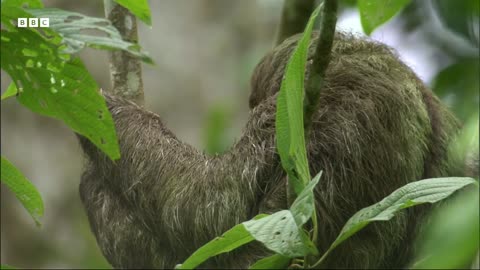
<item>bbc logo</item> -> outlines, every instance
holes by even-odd
[[[49,18],[18,18],[17,21],[17,27],[49,27]]]

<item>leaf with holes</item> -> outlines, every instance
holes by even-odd
[[[468,185],[476,183],[474,179],[470,178],[454,177],[449,177],[445,178],[435,178],[422,180],[410,183],[396,190],[381,201],[373,205],[360,210],[349,219],[342,229],[336,240],[332,244],[325,254],[327,254],[341,243],[365,227],[371,222],[376,221],[385,221],[389,220],[398,212],[403,209],[417,205],[427,203],[434,203],[446,198],[456,191]]]
[[[43,215],[44,211],[44,207],[43,202],[41,196],[35,187],[13,164],[3,157],[1,157],[0,179],[15,195],[25,208],[30,214],[38,226],[40,225],[40,219]]]
[[[258,220],[251,220],[243,223],[245,227],[256,240],[261,242],[269,249],[277,253],[290,258],[301,257],[310,254],[317,254],[318,252],[316,248],[302,229],[297,225],[294,217],[291,211],[287,210],[283,210]]]
[[[225,233],[220,237],[216,238],[203,246],[190,256],[183,264],[177,265],[177,269],[190,269],[194,268],[213,256],[233,250],[254,240],[259,241],[271,250],[285,257],[291,258],[304,256],[308,254],[319,254],[316,248],[302,229],[298,227],[292,213],[288,210],[283,210],[270,215],[261,214],[250,220],[237,225]]]
[[[118,159],[120,155],[112,118],[107,108],[103,97],[99,94],[97,85],[78,58],[71,61],[66,61],[66,57],[58,52],[59,43],[55,44],[53,40],[47,41],[26,27],[20,32],[1,31],[1,66],[12,78],[18,90],[18,101],[33,111],[40,114],[63,120],[71,129],[83,135],[89,139],[109,156],[113,159]]]
[[[151,15],[147,0],[116,0],[114,1],[126,8],[133,14],[147,25],[151,26]]]
[[[302,230],[302,225],[306,223],[312,216],[314,209],[314,200],[313,189],[319,182],[322,172],[320,172],[316,177],[309,182],[296,199],[289,210],[283,210],[275,213],[265,218],[244,222],[246,228],[256,240],[262,243],[271,250],[283,256],[291,258],[304,256],[310,254],[317,254],[318,252],[315,246]]]
[[[305,144],[303,113],[304,83],[305,71],[308,48],[311,34],[315,20],[318,15],[320,6],[312,14],[302,37],[287,64],[284,76],[277,99],[276,126],[277,149],[281,159],[282,165],[289,177],[288,178],[297,194],[299,194],[311,178],[308,166]]]
[[[358,0],[358,6],[360,13],[362,26],[366,34],[370,35],[375,29],[389,20],[402,10],[406,6],[412,1],[410,0]]]
[[[109,20],[102,18],[89,17],[79,13],[72,12],[51,8],[46,9],[26,9],[26,11],[37,17],[47,17],[50,21],[49,28],[53,30],[63,38],[63,42],[66,46],[63,52],[71,54],[75,53],[87,46],[104,49],[119,49],[124,50],[140,58],[147,63],[153,64],[153,61],[146,52],[141,51],[140,46],[123,40],[120,34],[116,28],[112,26]]]

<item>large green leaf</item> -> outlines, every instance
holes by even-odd
[[[1,264],[3,265],[0,265],[0,269],[16,269],[13,267],[5,264]]]
[[[148,25],[151,26],[151,14],[147,0],[116,0],[114,1],[126,8],[133,14],[138,18]]]
[[[18,32],[1,31],[1,66],[12,78],[18,89],[18,99],[21,103],[35,112],[44,115],[63,120],[70,128],[88,138],[103,151],[113,159],[117,159],[120,155],[113,122],[104,100],[98,92],[98,86],[78,58],[67,62],[68,55],[63,55],[58,52],[59,45],[58,40],[47,40],[28,28],[25,28]]]
[[[43,202],[41,196],[37,190],[23,174],[11,163],[3,157],[1,157],[1,162],[0,175],[1,180],[15,195],[32,217],[37,225],[40,225],[40,218],[43,216],[44,210]]]
[[[360,13],[362,27],[366,34],[370,35],[375,29],[389,20],[398,13],[406,6],[412,1],[410,0],[358,0],[358,6]]]
[[[191,255],[185,262],[181,264],[176,266],[176,269],[192,269],[196,267],[208,259],[214,256],[230,251],[248,243],[254,240],[250,233],[248,232],[243,224],[238,224],[231,229],[226,232],[221,236],[217,237],[200,248]]]
[[[422,180],[410,183],[398,189],[378,203],[365,208],[359,211],[350,218],[344,226],[337,238],[332,244],[322,258],[325,258],[333,249],[366,226],[371,222],[376,221],[385,221],[389,220],[400,210],[424,203],[434,203],[446,198],[456,191],[468,185],[476,183],[474,179],[470,178],[456,177],[449,177],[445,178],[435,178]]]
[[[97,18],[86,16],[82,14],[53,8],[46,9],[27,9],[26,11],[37,17],[46,17],[50,19],[50,28],[59,34],[63,39],[63,43],[68,46],[63,51],[70,54],[77,52],[87,46],[106,49],[119,49],[124,50],[140,58],[147,63],[153,63],[153,61],[146,53],[141,51],[139,45],[124,41],[116,28],[112,26],[109,20],[102,18]]]
[[[258,261],[249,268],[250,269],[286,269],[291,259],[291,258],[278,254],[276,254],[262,259]]]
[[[422,236],[423,240],[420,244],[420,249],[416,262],[412,268],[419,269],[461,269],[469,267],[479,248],[479,209],[479,193],[477,187],[465,193],[463,193],[450,204],[446,205],[437,210],[431,221],[425,229],[425,233]]]
[[[314,25],[315,20],[319,12],[320,6],[312,14],[307,25],[304,33],[295,50],[290,58],[285,70],[285,75],[281,85],[277,99],[276,128],[277,149],[281,159],[282,165],[288,174],[289,180],[297,194],[301,194],[300,193],[311,178],[308,166],[308,162],[306,154],[305,143],[303,115],[304,81],[306,62],[311,33]]]

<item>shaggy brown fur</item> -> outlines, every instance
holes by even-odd
[[[80,187],[81,198],[86,208],[92,229],[105,256],[114,267],[131,268],[170,268],[181,262],[200,246],[237,224],[263,212],[271,212],[286,207],[285,188],[285,174],[281,167],[275,148],[275,102],[287,61],[299,37],[295,36],[287,40],[264,58],[254,71],[250,101],[251,114],[242,137],[227,153],[219,156],[208,156],[181,142],[164,126],[159,116],[120,98],[106,95],[106,99],[116,124],[122,158],[114,163],[85,139],[81,138],[81,145],[90,159]],[[325,171],[315,192],[319,225],[319,250],[324,251],[334,239],[348,218],[360,209],[378,201],[396,189],[412,181],[428,177],[460,175],[458,163],[447,156],[447,146],[458,129],[457,121],[411,70],[400,61],[390,48],[374,42],[337,33],[318,112],[315,116],[308,146],[308,153],[312,175]],[[418,209],[404,212],[389,222],[373,224],[340,246],[331,254],[323,267],[352,267],[357,268],[402,267],[409,262],[415,235],[424,211]],[[204,267],[223,268],[244,268],[268,253],[257,245],[209,261]]]

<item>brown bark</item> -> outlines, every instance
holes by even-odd
[[[120,50],[117,50],[109,52],[110,64],[110,70],[112,86],[111,92],[116,95],[121,96],[130,100],[141,106],[144,106],[144,98],[141,63],[141,60],[126,51]],[[115,28],[117,28],[124,40],[133,43],[138,43],[138,38],[136,18],[130,11],[111,0],[104,0],[105,12],[106,18],[110,20]]]

